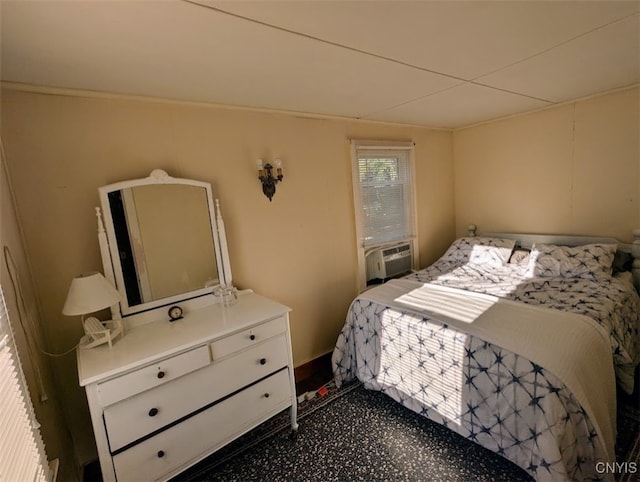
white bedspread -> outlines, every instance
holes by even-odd
[[[427,315],[459,330],[524,356],[557,376],[569,389],[580,403],[593,423],[610,463],[615,460],[614,448],[616,433],[615,377],[609,339],[605,330],[595,322],[586,316],[533,306],[479,293],[474,293],[444,286],[429,285],[405,279],[391,281],[361,294],[360,298],[423,315]]]
[[[617,275],[605,280],[572,279],[568,278],[528,278],[526,265],[509,264],[499,267],[470,264],[455,265],[441,260],[423,270],[413,273],[404,278],[423,283],[428,283],[490,295],[535,306],[569,312],[589,317],[599,324],[608,334],[618,385],[629,394],[633,393],[635,368],[640,361],[640,298],[631,284]]]

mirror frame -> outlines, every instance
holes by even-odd
[[[222,263],[220,245],[220,233],[218,229],[214,207],[211,184],[206,182],[180,178],[173,178],[161,169],[155,169],[148,177],[123,181],[104,186],[98,188],[104,222],[104,227],[100,218],[99,209],[96,209],[99,226],[99,238],[104,271],[106,277],[114,283],[122,298],[119,304],[119,314],[116,310],[116,304],[112,309],[113,319],[129,316],[202,296],[211,294],[215,288],[221,285],[226,285],[224,278],[225,273]],[[170,185],[173,184],[185,185],[204,188],[209,212],[210,228],[214,246],[215,261],[218,275],[218,280],[217,284],[175,295],[130,306],[128,302],[111,209],[109,201],[109,193],[138,186],[157,185]]]

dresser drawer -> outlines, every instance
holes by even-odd
[[[291,405],[291,391],[288,368],[283,370],[196,415],[113,457],[116,476],[119,481],[148,481],[168,478],[211,453],[238,436],[254,427],[276,413]]]
[[[286,366],[287,362],[288,347],[284,334],[267,340],[242,352],[177,379],[172,382],[149,390],[105,408],[104,419],[111,452],[115,451],[128,444],[173,422]]]
[[[210,344],[212,357],[214,361],[263,341],[268,338],[285,333],[286,329],[286,321],[284,316],[256,326],[252,328],[213,342]]]
[[[111,380],[98,384],[97,390],[100,401],[104,407],[144,391],[164,384],[181,376],[210,364],[210,355],[208,347],[205,345],[173,357],[166,359]]]

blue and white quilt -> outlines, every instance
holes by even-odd
[[[382,303],[365,294],[353,301],[333,354],[334,375],[338,384],[358,378],[368,388],[382,391],[409,408],[516,463],[538,480],[603,480],[608,476],[597,472],[597,461],[610,460],[602,435],[582,400],[554,373],[527,357],[486,340],[476,334],[470,334],[436,317],[391,303]],[[424,270],[406,277],[418,284],[429,284],[467,290],[513,301],[586,315],[596,321],[610,337],[611,356],[615,359],[618,378],[626,379],[627,369],[637,363],[639,298],[627,281],[610,277],[604,282],[585,279],[540,279],[527,277],[526,266],[495,263],[466,263],[444,257],[439,262]]]

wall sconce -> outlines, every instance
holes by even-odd
[[[270,163],[262,164],[262,159],[257,160],[258,173],[259,173],[258,177],[262,184],[263,193],[268,197],[270,202],[276,191],[276,184],[284,179],[283,178],[280,158],[275,160],[276,176],[273,175],[273,167]]]

